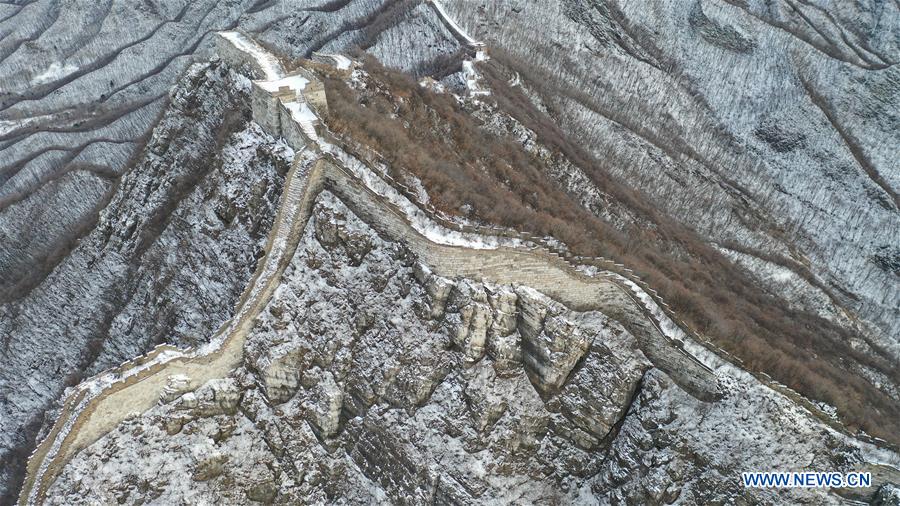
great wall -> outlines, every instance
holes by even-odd
[[[703,338],[676,317],[655,291],[623,265],[604,258],[572,256],[559,242],[502,228],[477,226],[450,220],[432,208],[419,204],[415,193],[376,168],[384,165],[378,154],[333,135],[318,118],[328,113],[323,85],[311,71],[301,68],[287,73],[279,60],[250,38],[236,31],[217,34],[218,55],[233,67],[246,69],[263,78],[251,84],[252,118],[270,135],[283,138],[296,152],[263,257],[237,305],[234,316],[219,329],[206,346],[181,350],[165,345],[84,382],[69,391],[55,424],[30,457],[19,504],[41,504],[54,479],[73,456],[103,436],[124,420],[203,385],[207,381],[228,376],[241,362],[245,338],[254,326],[254,320],[270,298],[294,252],[318,193],[327,189],[381,233],[403,243],[439,276],[479,279],[498,284],[525,284],[576,310],[598,310],[618,320],[637,337],[646,356],[696,398],[711,401],[719,395],[716,370],[741,362]],[[755,379],[799,403],[832,429],[855,439],[857,445],[889,447],[885,441],[850,434],[843,426],[800,395],[763,374],[754,374]],[[898,479],[897,461],[872,466],[877,472]],[[443,11],[436,2],[429,2],[467,43],[474,42]]]

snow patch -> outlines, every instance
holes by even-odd
[[[432,242],[439,244],[477,249],[496,249],[501,247],[520,248],[528,247],[521,239],[491,236],[457,231],[448,229],[434,222],[425,212],[376,174],[365,164],[340,149],[333,149],[333,153],[344,167],[352,173],[374,192],[401,210],[407,218],[413,228]]]
[[[291,102],[283,104],[290,111],[293,120],[299,123],[313,123],[318,121],[317,117],[309,108],[305,102]]]
[[[339,54],[330,54],[326,55],[322,55],[328,57],[333,61],[336,68],[340,70],[346,70],[350,69],[352,62],[350,59],[343,55]]]
[[[33,85],[37,85],[61,79],[78,70],[78,67],[72,64],[65,64],[57,62],[53,62],[43,73],[37,75],[32,78],[31,83]]]
[[[236,48],[253,56],[260,66],[265,74],[267,82],[279,79],[284,75],[284,70],[278,59],[257,43],[243,35],[242,33],[234,31],[219,32],[225,38],[231,42]]]
[[[266,81],[256,81],[262,88],[271,93],[277,92],[282,86],[298,92],[304,90],[309,81],[308,79],[299,74],[295,74],[278,79]]]
[[[479,95],[490,95],[490,91],[481,87],[479,82],[480,76],[477,71],[472,60],[466,60],[462,62],[463,73],[465,77],[466,85],[470,95],[476,96]]]

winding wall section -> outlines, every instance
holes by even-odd
[[[307,118],[287,139],[297,153],[288,177],[264,256],[238,304],[233,318],[224,324],[207,345],[197,349],[179,350],[169,346],[158,347],[148,354],[82,383],[68,394],[57,422],[29,459],[27,475],[19,503],[38,505],[63,466],[77,453],[106,434],[131,415],[147,411],[161,400],[195,389],[211,379],[227,377],[241,362],[245,338],[253,327],[255,318],[268,302],[294,252],[317,195],[325,188],[339,196],[352,210],[384,234],[403,242],[440,276],[481,279],[500,284],[526,284],[577,310],[599,310],[621,322],[637,337],[646,356],[687,391],[705,401],[717,396],[717,379],[713,369],[722,366],[729,357],[721,350],[707,347],[698,337],[682,331],[665,305],[652,290],[625,267],[602,258],[572,257],[560,243],[507,230],[464,225],[445,219],[436,212],[416,206],[412,192],[369,167],[379,163],[372,154],[362,155],[330,134],[315,118]],[[219,40],[221,57],[256,69],[270,80],[285,78],[272,74],[271,58],[257,62],[259,46],[241,34],[231,32]],[[291,102],[304,101],[303,93],[275,93],[273,106],[254,107],[254,119],[263,126],[279,125],[279,136]]]

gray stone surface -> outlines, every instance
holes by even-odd
[[[429,270],[401,244],[380,236],[327,191],[318,198],[301,243],[276,292],[245,345],[245,363],[227,380],[218,380],[126,422],[73,458],[49,492],[53,504],[108,502],[170,504],[185,500],[198,503],[477,504],[541,503],[718,504],[740,503],[841,504],[843,499],[824,489],[742,489],[739,472],[750,469],[851,470],[870,457],[846,438],[829,430],[793,403],[732,366],[719,369],[726,396],[714,403],[699,401],[650,364],[627,331],[598,312],[563,311],[558,304],[525,287],[482,287],[487,292],[521,295],[508,309],[516,314],[518,340],[554,318],[568,322],[567,330],[591,336],[589,348],[575,369],[557,371],[565,377],[561,388],[549,392],[521,358],[499,374],[490,355],[475,359],[457,339],[461,311],[483,297],[478,281],[462,278],[446,281],[456,287],[445,314],[433,317]],[[369,249],[360,262],[343,236],[367,243]],[[272,388],[271,378],[295,377],[289,387]],[[891,489],[885,486],[878,497],[891,498]]]
[[[141,353],[157,342],[199,344],[227,317],[255,264],[282,183],[284,150],[247,124],[246,85],[215,64],[188,70],[191,61],[210,59],[212,30],[240,27],[283,54],[297,57],[359,45],[388,64],[419,75],[433,71],[460,46],[430,8],[416,2],[348,1],[103,1],[44,0],[0,4],[0,492],[11,499],[32,441],[65,384]],[[614,175],[646,192],[666,213],[692,226],[789,303],[855,328],[861,350],[871,342],[900,358],[896,331],[900,323],[897,131],[900,9],[895,2],[541,2],[460,0],[445,2],[448,9],[471,33],[523,60],[547,87],[527,87],[573,137],[607,161]],[[664,501],[677,493],[663,483],[682,482],[687,502],[733,497],[721,470],[687,484],[684,477],[727,454],[770,456],[770,446],[825,455],[786,435],[765,436],[746,419],[755,442],[736,447],[715,447],[732,421],[771,404],[764,396],[707,409],[654,369],[642,376],[643,363],[625,329],[608,330],[600,343],[562,322],[519,322],[523,302],[513,287],[412,276],[413,265],[402,259],[406,280],[395,286],[391,275],[365,281],[415,305],[403,319],[428,329],[425,343],[404,342],[402,323],[384,325],[377,310],[351,311],[341,339],[394,343],[387,356],[411,361],[412,368],[389,360],[380,364],[381,384],[361,374],[354,389],[334,371],[330,345],[310,338],[315,327],[276,323],[294,331],[292,349],[245,374],[260,379],[262,390],[242,388],[249,423],[238,414],[200,417],[180,441],[145,431],[147,444],[132,460],[200,441],[211,423],[264,431],[249,444],[198,458],[188,474],[214,484],[229,472],[228,451],[249,451],[237,492],[220,484],[196,493],[230,502],[247,500],[321,501],[338,496],[355,503],[429,496],[441,501],[481,500],[504,489],[496,501],[582,498],[567,478],[577,466],[597,470],[602,464],[583,455],[590,448],[616,452],[588,486],[591,493],[640,502]],[[450,447],[457,431],[487,432],[491,442],[465,443],[532,453],[540,464],[503,463],[500,478],[468,475],[466,451],[455,449],[439,464],[458,470],[449,476],[421,466],[437,449],[415,438],[429,426]],[[635,219],[571,166],[561,164],[552,175],[596,213],[613,221]],[[346,233],[320,245],[341,252],[350,268],[370,265],[372,244]],[[97,483],[116,483],[99,502],[135,498],[147,485],[97,471]],[[291,459],[299,490],[284,485],[268,452]],[[767,423],[791,428],[790,407],[774,401]],[[292,404],[287,423],[278,423],[263,397]],[[345,438],[346,459],[332,458],[321,437]],[[592,388],[611,374],[609,367],[625,367],[611,393]],[[672,406],[682,402],[691,410],[670,421]],[[463,431],[452,416],[464,414],[473,422]],[[129,443],[122,432],[117,442],[94,456]],[[772,262],[772,255],[792,261],[790,269]],[[628,415],[628,406],[647,404],[640,414]],[[389,461],[377,460],[380,448],[389,448]],[[649,448],[676,448],[675,456]],[[372,417],[347,418],[370,409]],[[888,378],[872,377],[890,390]]]
[[[666,213],[691,227],[753,274],[761,285],[785,298],[791,305],[818,313],[877,343],[900,361],[900,288],[897,265],[900,230],[900,171],[894,159],[900,139],[900,73],[900,6],[893,2],[650,1],[556,2],[472,1],[447,2],[447,10],[475,37],[506,52],[533,73],[519,80],[530,96],[552,113],[561,128],[604,162],[606,170],[644,192]],[[555,176],[602,217],[607,214],[600,190],[569,170]]]
[[[353,1],[339,7],[340,14],[318,7],[321,2],[233,1],[113,0],[89,3],[66,0],[46,0],[0,4],[0,342],[0,496],[9,501],[19,487],[19,475],[47,411],[67,383],[140,354],[159,341],[182,345],[203,342],[228,315],[256,263],[260,239],[266,235],[281,176],[259,160],[242,159],[239,163],[261,163],[263,170],[216,169],[231,131],[244,129],[240,124],[218,127],[226,117],[243,120],[249,112],[249,103],[193,83],[185,75],[192,61],[206,62],[213,54],[213,31],[237,27],[255,34],[284,53],[300,58],[325,45],[337,52],[361,41],[356,35],[334,41],[352,25],[364,30],[378,52],[395,54],[394,63],[410,70],[426,65],[435,55],[454,51],[457,43],[443,34],[417,33],[416,40],[434,40],[427,52],[408,51],[410,39],[379,36],[388,27],[401,32],[404,22],[439,27],[432,13],[403,4],[395,11],[404,21],[385,23],[385,1]],[[237,151],[269,150],[272,142],[256,140]],[[170,88],[181,80],[181,89],[170,96]]]
[[[42,412],[54,403],[64,387],[143,352],[162,341],[184,346],[202,343],[229,316],[253,269],[272,222],[287,164],[285,148],[249,124],[241,110],[248,98],[238,79],[223,66],[195,66],[172,96],[172,103],[134,169],[122,177],[108,205],[96,219],[96,225],[38,286],[0,307],[0,333],[3,337],[0,374],[0,416],[4,479],[25,461],[20,453],[8,453],[12,448],[27,446],[42,421]],[[77,172],[60,179],[78,181]]]

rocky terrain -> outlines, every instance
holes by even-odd
[[[244,30],[289,31],[293,20],[284,10],[258,2],[106,2],[85,7],[73,2],[31,2],[0,5],[0,110],[0,362],[0,493],[10,502],[19,485],[26,455],[31,451],[45,415],[67,385],[142,353],[161,341],[186,346],[204,341],[228,317],[254,268],[272,219],[286,167],[282,150],[274,141],[249,136],[247,81],[236,80],[222,67],[187,70],[192,60],[208,61],[212,54],[211,32],[235,25],[241,18]],[[324,12],[290,10],[294,16],[304,12],[311,26],[302,43],[294,39],[294,51],[303,54],[327,43],[323,39],[351,19],[368,20],[384,6],[377,2],[359,2],[339,18]],[[413,67],[426,58],[389,49],[401,39],[381,44],[383,52],[396,54],[395,63]],[[437,18],[428,15],[431,25],[444,31]]]
[[[286,166],[283,160],[286,147],[256,135],[240,105],[248,100],[224,66],[193,67],[182,88],[173,93],[171,109],[159,122],[139,164],[116,184],[105,183],[108,203],[91,230],[39,285],[0,307],[4,367],[0,373],[3,447],[11,449],[34,437],[43,420],[42,412],[58,398],[61,388],[143,352],[158,343],[169,342],[184,346],[203,342],[228,316],[250,275],[272,222]],[[92,179],[75,172],[64,178],[80,184],[79,193],[89,198]],[[5,454],[3,473],[13,472],[22,462],[23,454]],[[54,208],[31,209],[38,219],[53,212]],[[44,204],[37,200],[15,207],[19,211]]]
[[[647,192],[665,212],[692,226],[772,291],[791,294],[789,301],[854,327],[897,360],[900,356],[896,330],[900,321],[898,186],[900,173],[895,162],[900,121],[900,70],[900,6],[891,2],[742,2],[701,0],[686,2],[449,2],[446,9],[474,36],[506,51],[504,57],[521,75],[519,80],[565,130],[607,162],[609,170]]]
[[[771,468],[775,461],[805,462],[809,469],[850,470],[872,458],[871,451],[827,429],[791,402],[731,367],[717,370],[726,397],[714,404],[696,400],[650,363],[629,331],[599,312],[574,312],[524,285],[495,285],[464,278],[449,279],[436,275],[402,244],[380,236],[331,193],[321,193],[299,246],[277,289],[246,343],[244,362],[230,377],[215,381],[129,420],[75,457],[47,494],[51,504],[159,503],[367,504],[385,502],[412,504],[538,503],[725,504],[740,500],[749,503],[840,504],[843,498],[820,490],[746,491],[734,478],[742,469]],[[771,427],[793,427],[792,431],[773,431]]]
[[[111,1],[92,4],[38,0],[0,4],[0,493],[5,504],[17,496],[27,456],[54,423],[63,389],[164,342],[181,347],[203,344],[230,318],[262,255],[294,150],[266,133],[251,119],[248,71],[217,59],[211,39],[214,31],[238,27],[287,60],[360,49],[414,77],[433,76],[435,89],[459,94],[464,108],[493,132],[518,138],[530,153],[548,154],[538,137],[510,115],[478,101],[492,78],[501,76],[629,187],[639,188],[661,212],[685,224],[790,308],[818,315],[849,332],[851,348],[884,364],[900,361],[900,260],[896,152],[900,105],[900,7],[894,2],[537,2],[464,0],[443,3],[449,18],[424,1]],[[521,282],[495,285],[471,278],[441,278],[396,237],[377,232],[337,197],[325,191],[275,295],[249,335],[242,364],[235,372],[130,419],[73,458],[46,497],[53,503],[439,502],[830,503],[851,499],[897,501],[895,489],[856,491],[747,491],[734,478],[741,470],[778,468],[775,462],[802,462],[805,470],[855,470],[878,462],[895,466],[894,454],[859,443],[732,365],[715,369],[724,396],[715,403],[697,399],[646,355],[636,337],[610,314],[573,311]],[[623,202],[615,202],[571,160],[555,160],[547,177],[592,212],[622,229],[643,219]],[[895,400],[900,377],[851,358],[846,368]],[[469,41],[463,30],[490,46],[491,61],[461,62]]]

